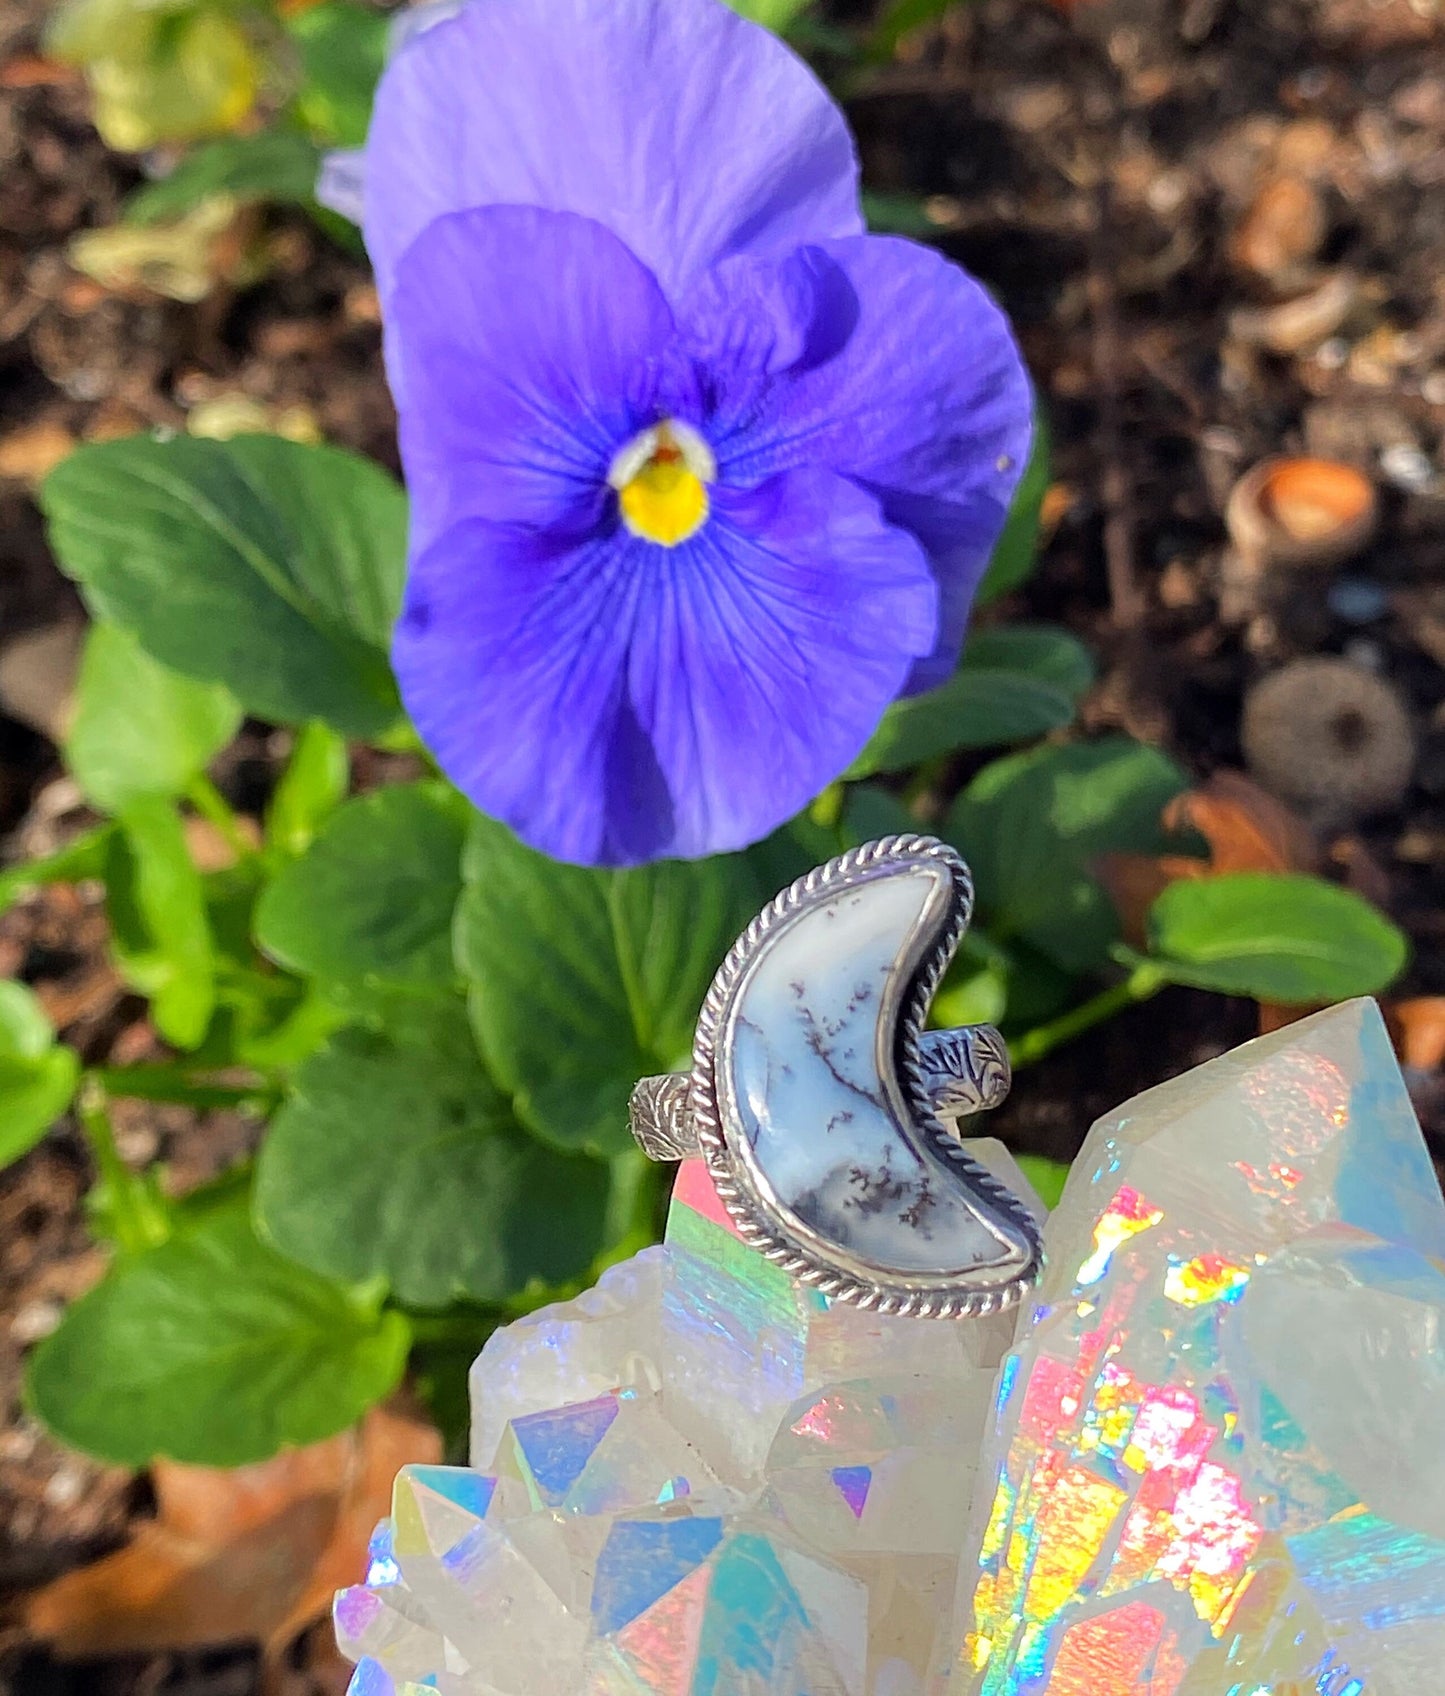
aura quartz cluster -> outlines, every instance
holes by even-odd
[[[1360,1000],[1315,1016],[1139,1096],[1094,1126],[1046,1234],[1049,1264],[1001,1377],[998,1419],[985,1444],[982,1550],[961,1579],[956,1614],[968,1638],[952,1696],[1416,1696],[1445,1688],[1445,1206],[1377,1008]]]
[[[1046,1236],[1050,1262],[1035,1300],[1016,1317],[955,1323],[877,1318],[798,1289],[734,1237],[699,1166],[683,1168],[665,1245],[609,1271],[594,1291],[498,1332],[473,1369],[473,1468],[406,1468],[364,1584],[337,1598],[338,1634],[357,1664],[354,1696],[437,1691],[477,1696],[1420,1696],[1441,1688],[1445,1638],[1445,1209],[1376,1010],[1363,1001],[1331,1010],[1142,1095],[1094,1127]]]

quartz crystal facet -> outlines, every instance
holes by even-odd
[[[1309,1018],[1137,1097],[1094,1126],[1046,1233],[1048,1267],[1003,1373],[976,1504],[982,1551],[962,1568],[957,1605],[967,1642],[949,1696],[1420,1696],[1445,1684],[1445,1206],[1377,1008],[1360,1000]]]
[[[941,1685],[957,1649],[952,1610],[979,1446],[1015,1314],[958,1324],[875,1315],[806,1290],[739,1240],[700,1161],[690,1161],[678,1180],[665,1244],[607,1271],[595,1289],[496,1332],[473,1369],[473,1469],[407,1467],[397,1480],[392,1519],[377,1533],[367,1585],[341,1593],[335,1612],[342,1649],[359,1661],[353,1696],[388,1696],[417,1686],[463,1696],[912,1696]],[[1029,1186],[996,1142],[970,1150],[1021,1195]]]
[[[337,1635],[357,1664],[353,1696],[1213,1696],[1429,1696],[1445,1673],[1445,1209],[1376,1009],[1360,1001],[1323,1013],[1140,1096],[1094,1127],[1046,1236],[1049,1263],[1035,1301],[1016,1314],[956,1323],[875,1316],[802,1289],[737,1239],[699,1161],[683,1166],[665,1245],[610,1270],[594,1290],[497,1332],[474,1367],[472,1468],[407,1467],[372,1546],[367,1581],[337,1598]],[[1027,1188],[996,1143],[973,1148],[1015,1191]]]

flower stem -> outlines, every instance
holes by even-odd
[[[267,1105],[275,1093],[274,1080],[262,1078],[245,1084],[221,1082],[202,1077],[192,1077],[172,1066],[161,1064],[140,1064],[128,1066],[96,1068],[90,1075],[106,1095],[185,1105],[203,1110]]]
[[[187,798],[200,816],[212,825],[241,861],[254,857],[258,851],[243,829],[240,818],[210,778],[201,772],[192,780],[186,791]]]
[[[1150,963],[1144,962],[1135,967],[1128,977],[1057,1018],[1024,1033],[1009,1045],[1011,1062],[1015,1071],[1034,1063],[1051,1052],[1127,1008],[1149,999],[1165,986],[1167,979]]]
[[[123,1161],[116,1146],[113,1129],[106,1107],[103,1088],[92,1074],[83,1082],[77,1101],[77,1117],[95,1160],[100,1188],[116,1241],[123,1252],[136,1253],[163,1243],[170,1234],[170,1223],[163,1205],[136,1173]]]

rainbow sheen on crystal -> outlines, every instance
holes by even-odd
[[[995,1428],[986,1445],[981,1551],[959,1586],[959,1612],[968,1636],[949,1696],[1413,1696],[1440,1685],[1445,1635],[1445,1208],[1377,1009],[1360,1001],[1318,1015],[1137,1097],[1093,1128],[1046,1234],[1050,1262],[1002,1377]]]
[[[919,1696],[945,1678],[954,1647],[948,1600],[956,1587],[979,1437],[991,1409],[996,1368],[1013,1332],[1012,1316],[958,1326],[869,1315],[803,1289],[740,1242],[700,1163],[689,1163],[676,1187],[667,1243],[607,1272],[594,1290],[496,1332],[473,1370],[473,1469],[409,1466],[398,1477],[391,1515],[373,1542],[371,1583],[342,1593],[335,1608],[339,1642],[358,1664],[357,1696],[383,1696],[428,1679],[445,1696]],[[1024,1183],[997,1143],[972,1147],[1012,1185]]]
[[[1445,1207],[1376,1009],[1359,1001],[1310,1018],[1138,1097],[1093,1127],[1046,1237],[1048,1268],[1018,1323],[880,1319],[803,1291],[738,1240],[699,1162],[680,1173],[666,1244],[610,1270],[593,1290],[496,1332],[474,1368],[472,1468],[405,1467],[371,1549],[368,1582],[337,1597],[337,1640],[357,1664],[352,1696],[1076,1696],[1434,1696],[1445,1661]],[[1023,1183],[996,1143],[971,1147],[1014,1187]]]

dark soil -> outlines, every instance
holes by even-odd
[[[1386,907],[1414,940],[1408,993],[1445,994],[1445,472],[1445,87],[1439,78],[1445,11],[1431,0],[974,0],[867,73],[835,65],[874,190],[923,197],[940,245],[994,288],[1012,315],[1054,427],[1055,526],[1039,573],[1002,611],[1063,621],[1102,658],[1085,721],[1163,744],[1197,776],[1242,765],[1239,708],[1251,680],[1298,654],[1343,653],[1390,679],[1406,701],[1421,747],[1410,792],[1394,810],[1323,831],[1325,860]],[[35,476],[69,443],[160,425],[181,428],[196,405],[237,391],[271,408],[306,408],[327,437],[394,464],[393,414],[382,376],[375,296],[365,266],[295,215],[266,220],[271,272],[259,286],[220,289],[198,307],[109,292],[69,267],[65,245],[77,230],[109,224],[139,171],[96,139],[81,86],[35,67],[42,0],[0,1],[0,699],[0,823],[12,858],[64,837],[76,807],[33,701],[62,688],[43,657],[5,679],[16,641],[77,616],[77,601],[49,558],[32,493]],[[117,1543],[146,1498],[143,1483],[61,1452],[18,1408],[21,1356],[100,1270],[80,1209],[90,1176],[82,1142],[63,1126],[0,1182],[0,1586],[28,1586]],[[1033,1069],[996,1124],[1018,1149],[1069,1157],[1093,1117],[1132,1093],[1255,1033],[1252,1005],[1173,990]],[[1301,595],[1230,594],[1223,510],[1236,476],[1265,455],[1305,452],[1352,462],[1379,482],[1383,521],[1369,550]],[[104,964],[104,919],[84,894],[54,890],[0,920],[0,968],[31,981],[87,1057],[142,1058],[151,1039]],[[0,1661],[0,1696],[248,1696],[259,1687],[248,1653],[74,1668],[20,1650]],[[250,1133],[237,1119],[146,1109],[121,1125],[129,1156],[164,1158],[191,1182],[235,1159]],[[1259,261],[1259,202],[1282,177],[1304,181],[1318,223],[1292,275]],[[1333,279],[1348,301],[1329,331],[1285,351],[1259,342],[1261,312]],[[225,780],[242,805],[268,781],[267,740],[255,730]],[[1445,1154],[1445,1090],[1420,1079],[1427,1131]],[[871,6],[836,0],[829,23],[860,25]]]

